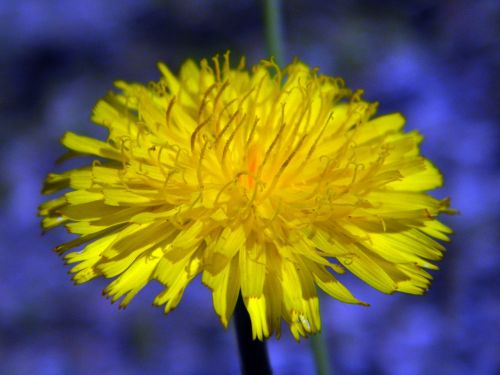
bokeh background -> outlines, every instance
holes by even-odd
[[[175,70],[186,57],[198,59],[231,49],[234,56],[246,55],[250,64],[266,57],[260,1],[184,0],[103,1],[95,0],[0,0],[0,375],[187,374],[236,374],[239,368],[234,330],[223,330],[212,308],[210,293],[197,279],[188,289],[178,309],[168,316],[150,304],[159,286],[151,285],[139,294],[124,313],[99,295],[106,283],[102,280],[74,288],[64,265],[50,249],[69,237],[63,230],[42,236],[36,214],[42,180],[63,150],[57,139],[68,130],[105,137],[103,131],[88,121],[93,104],[109,90],[116,79],[145,82],[159,78],[155,63],[161,59]],[[446,175],[446,186],[434,192],[437,197],[450,196],[460,215],[443,219],[457,231],[428,295],[421,297],[402,295],[384,296],[350,277],[343,279],[359,297],[371,303],[371,308],[347,305],[327,298],[322,302],[324,332],[336,374],[500,374],[499,172],[499,75],[500,5],[496,0],[401,1],[391,0],[284,0],[284,19],[287,61],[296,56],[327,74],[344,77],[349,87],[365,89],[365,98],[379,101],[381,114],[400,110],[408,119],[408,129],[419,128],[426,136],[422,149]],[[269,339],[270,358],[276,374],[313,374],[314,366],[308,340],[296,343],[285,328],[281,340]]]

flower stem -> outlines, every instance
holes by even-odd
[[[263,0],[263,7],[265,27],[265,31],[268,51],[270,55],[274,57],[276,62],[279,66],[282,66],[284,54],[283,53],[283,34],[281,14],[281,0]]]
[[[330,375],[332,374],[330,365],[328,357],[328,353],[324,337],[320,332],[310,337],[312,349],[313,350],[316,367],[316,371],[317,375]]]
[[[241,294],[238,300],[234,316],[239,350],[241,362],[241,373],[245,375],[251,375],[255,374],[264,375],[272,374],[268,359],[265,341],[253,340],[252,335],[252,331],[250,318],[242,299]]]
[[[283,32],[281,14],[281,0],[263,0],[263,6],[267,47],[270,56],[274,57],[278,66],[282,66],[284,61],[283,40]],[[331,374],[330,366],[326,344],[322,335],[318,333],[311,337],[311,344],[314,355],[318,375],[326,375]],[[246,315],[249,324],[248,316],[240,296],[236,310],[236,321],[238,326],[238,320],[240,320],[242,315]],[[240,338],[240,332],[238,335],[238,339],[242,360],[244,363],[244,357],[243,350]],[[239,310],[243,310],[243,313],[238,313]],[[264,355],[267,357],[264,346]],[[255,373],[251,371],[247,373]],[[239,314],[240,319],[238,319]]]

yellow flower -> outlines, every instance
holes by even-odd
[[[228,324],[240,292],[250,315],[254,338],[262,339],[280,331],[281,318],[285,320],[295,338],[317,332],[321,326],[317,287],[342,302],[361,304],[336,278],[347,270],[382,292],[421,294],[428,289],[431,277],[424,269],[438,269],[432,262],[441,259],[444,248],[433,238],[446,241],[451,230],[436,219],[440,212],[451,212],[448,201],[433,198],[424,192],[442,185],[442,177],[432,163],[418,154],[422,137],[417,131],[403,132],[404,118],[399,113],[375,117],[377,104],[361,100],[361,92],[350,92],[340,79],[322,75],[297,60],[281,71],[272,61],[262,61],[247,71],[243,59],[238,68],[231,68],[227,53],[221,61],[216,56],[211,63],[187,61],[176,78],[166,66],[160,63],[161,80],[146,85],[116,81],[119,93],[111,92],[96,105],[91,119],[110,131],[106,141],[66,132],[61,141],[70,151],[68,156],[89,155],[95,159],[86,166],[47,176],[43,192],[49,194],[66,188],[65,193],[39,206],[45,231],[61,224],[79,237],[56,248],[60,254],[81,245],[83,249],[65,254],[76,285],[101,276],[114,279],[103,292],[123,308],[152,279],[166,286],[153,302],[163,306],[166,314],[177,306],[188,283],[199,274],[212,292],[214,308],[224,326]]]

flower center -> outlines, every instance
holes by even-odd
[[[239,181],[242,186],[249,190],[253,189],[255,185],[257,167],[259,160],[259,156],[260,154],[256,145],[252,145],[249,149],[247,155],[247,169],[248,173],[240,176]]]

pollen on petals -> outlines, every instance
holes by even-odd
[[[406,119],[398,113],[376,117],[377,104],[362,100],[362,92],[347,89],[341,79],[324,75],[297,60],[282,70],[272,61],[263,61],[246,70],[244,61],[232,68],[228,52],[221,58],[183,63],[178,76],[160,62],[161,79],[145,84],[116,81],[116,90],[97,102],[91,119],[108,130],[108,138],[100,140],[68,132],[60,139],[71,155],[92,157],[94,161],[83,167],[48,175],[43,188],[44,194],[63,193],[39,206],[44,231],[62,225],[77,238],[56,248],[72,266],[73,281],[78,284],[100,277],[113,279],[102,293],[123,308],[153,279],[165,287],[153,301],[168,313],[178,305],[188,284],[198,275],[212,293],[214,309],[222,324],[227,327],[240,294],[250,315],[254,339],[262,340],[274,334],[279,335],[283,319],[296,339],[321,330],[318,289],[342,302],[363,305],[339,280],[347,270],[383,293],[425,294],[432,278],[426,270],[438,269],[434,262],[441,259],[444,248],[437,240],[448,241],[451,230],[437,219],[441,213],[453,213],[447,200],[435,199],[426,192],[443,184],[442,174],[431,162],[420,155],[421,134],[402,130]]]

